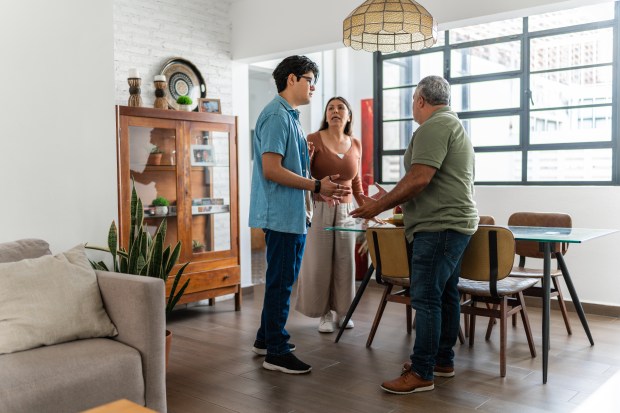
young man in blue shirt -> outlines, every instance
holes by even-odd
[[[253,147],[256,157],[254,161],[250,204],[249,227],[262,228],[265,233],[267,265],[264,304],[259,327],[253,349],[256,354],[266,355],[263,368],[291,374],[308,373],[312,368],[293,355],[295,345],[288,342],[290,337],[285,328],[289,310],[292,287],[298,275],[304,250],[307,228],[310,224],[306,200],[306,190],[339,199],[351,192],[351,188],[332,182],[336,175],[319,180],[310,179],[309,170],[311,152],[300,124],[298,106],[310,103],[319,73],[318,66],[305,56],[290,56],[282,61],[272,73],[279,93],[262,111],[256,123]]]

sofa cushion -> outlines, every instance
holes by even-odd
[[[38,239],[24,239],[5,243],[0,243],[0,263],[12,262],[30,258],[37,258],[42,256],[51,254],[48,243],[46,241]]]
[[[94,339],[81,340],[0,356],[0,412],[77,412],[119,399],[125,398],[142,405],[145,403],[145,391],[140,352],[131,347],[110,339],[98,338]]]
[[[95,273],[86,257],[83,246],[78,246],[64,253],[7,263],[0,263],[0,332],[0,354],[30,349],[44,345],[51,345],[79,339],[117,335],[117,331],[104,309]]]

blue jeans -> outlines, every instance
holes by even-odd
[[[412,370],[426,380],[433,380],[433,372],[435,364],[446,367],[453,366],[454,354],[453,350],[458,334],[460,323],[460,298],[457,287],[463,253],[468,244],[471,236],[450,230],[438,232],[419,232],[414,234],[411,261],[411,285],[410,289],[411,305],[416,311],[416,338],[411,356]]]
[[[282,355],[290,352],[288,341],[290,336],[285,329],[289,311],[292,287],[297,278],[299,273],[306,240],[306,234],[293,234],[264,229],[265,234],[267,266],[264,302],[261,317],[261,323],[256,336],[256,340],[266,344],[268,354],[277,355]]]

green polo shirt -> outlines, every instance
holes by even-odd
[[[475,159],[473,147],[457,115],[447,106],[434,112],[414,133],[404,156],[404,167],[408,171],[413,164],[422,164],[434,167],[437,171],[429,184],[420,194],[403,205],[404,221],[407,240],[412,241],[415,232],[433,232],[452,230],[466,234],[472,234],[476,231],[479,218],[473,197],[474,185],[474,169]]]

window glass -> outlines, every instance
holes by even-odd
[[[614,13],[614,2],[609,2],[590,6],[536,15],[528,18],[528,31],[537,31],[588,23],[613,19]]]
[[[596,103],[612,103],[613,79],[612,66],[604,66],[579,69],[548,72],[532,74],[530,78],[530,89],[532,93],[532,99],[530,103],[532,109],[551,107],[573,106]]]
[[[474,147],[519,145],[519,137],[520,123],[519,116],[497,116],[495,117],[467,119],[463,119],[462,123],[470,138]]]
[[[450,68],[452,77],[456,77],[487,74],[519,70],[521,66],[521,41],[511,41],[513,42],[497,43],[467,48],[452,49],[451,54],[451,64]]]
[[[417,84],[419,80],[429,75],[434,75],[443,76],[443,52],[436,52],[383,60],[383,79],[384,77],[383,87],[386,88],[404,85],[412,85]]]
[[[486,153],[475,153],[475,182],[517,182],[521,181],[522,157],[522,152],[490,152]]]
[[[392,122],[383,122],[383,150],[391,150],[406,149],[413,133],[417,129],[418,125],[415,121],[396,121]]]
[[[565,143],[586,142],[611,141],[612,111],[611,106],[597,107],[530,112],[530,143],[535,144]]]
[[[535,151],[528,152],[528,181],[610,181],[612,176],[612,149],[579,149],[577,150]]]
[[[403,157],[401,156],[382,156],[382,176],[383,182],[398,182],[404,174]]]
[[[397,119],[412,119],[413,114],[412,111],[412,99],[415,88],[413,86],[404,88],[385,90],[383,93],[383,119],[386,121]]]
[[[534,38],[530,40],[530,71],[536,71],[606,63],[611,63],[613,58],[613,28],[606,28],[597,30],[570,33],[559,35]]]
[[[488,23],[449,30],[449,40],[450,44],[495,38],[522,33],[523,22],[522,18],[501,21]]]
[[[456,111],[473,111],[512,108],[518,108],[520,104],[520,78],[478,82],[464,84],[452,85],[451,92],[451,107]]]

